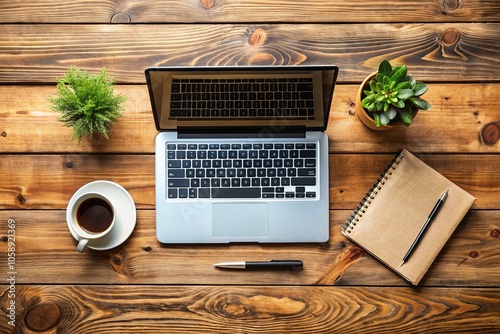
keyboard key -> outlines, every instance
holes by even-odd
[[[301,92],[300,95],[300,99],[305,100],[313,99],[313,93],[311,92]]]
[[[198,198],[210,198],[210,188],[199,188],[198,191]]]
[[[294,186],[303,185],[307,185],[311,186],[316,185],[316,178],[312,177],[299,177],[295,178],[291,178],[291,185]]]
[[[168,198],[177,198],[178,194],[178,192],[176,188],[169,188],[167,194]]]
[[[168,187],[189,187],[189,179],[169,179],[167,185],[168,183]]]
[[[168,160],[167,163],[167,167],[170,168],[181,168],[181,161],[179,160]]]
[[[312,158],[316,157],[316,151],[314,150],[301,150],[300,153],[300,158]]]
[[[305,159],[305,163],[304,166],[307,167],[316,167],[316,160],[314,159]]]
[[[296,85],[297,92],[298,91],[312,91],[313,87],[312,83],[300,83]]]
[[[185,170],[183,169],[169,169],[167,174],[168,176],[168,178],[184,178],[185,176]]]
[[[298,171],[298,176],[316,176],[316,169],[314,168],[299,168]]]
[[[260,188],[255,188],[249,187],[251,188],[212,188],[212,198],[261,198],[261,192]]]
[[[187,198],[188,196],[188,188],[180,188],[178,194],[179,198]]]

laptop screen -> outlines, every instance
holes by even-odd
[[[192,66],[158,67],[148,68],[145,72],[156,126],[159,131],[188,129],[192,130],[209,131],[214,129],[218,131],[233,130],[252,130],[269,128],[276,132],[293,129],[325,131],[328,121],[334,88],[338,72],[338,66],[299,66],[229,67],[204,67]]]

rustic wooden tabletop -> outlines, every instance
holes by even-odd
[[[500,326],[500,116],[498,101],[500,94],[500,2],[493,0],[347,1],[334,0],[288,1],[197,0],[107,1],[14,0],[0,2],[0,318],[0,333],[253,333],[448,333],[455,332],[498,333]],[[236,245],[160,245],[155,236],[154,124],[144,74],[146,67],[165,65],[279,65],[284,64],[337,64],[340,70],[328,126],[330,161],[330,241],[318,244]],[[416,288],[342,236],[341,225],[396,151],[406,148],[478,199]],[[122,117],[112,126],[109,140],[94,138],[77,145],[49,107],[49,98],[56,93],[55,83],[71,65],[97,73],[104,66],[117,82],[116,91],[129,97]],[[83,185],[94,180],[112,180],[127,189],[137,206],[137,224],[130,238],[123,245],[107,251],[88,250],[80,254],[66,224],[65,211],[72,194]],[[411,73],[430,87],[425,97],[434,107],[419,113],[412,126],[380,133],[365,128],[354,113],[355,94],[361,81],[384,59],[407,64]],[[267,260],[274,257],[303,259],[304,270],[279,272],[228,272],[212,268],[215,262],[246,259]]]

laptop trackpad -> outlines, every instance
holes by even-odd
[[[247,204],[233,203],[214,203],[212,207],[212,218],[213,237],[263,237],[268,236],[269,227],[268,220],[268,204],[264,203],[251,203]]]

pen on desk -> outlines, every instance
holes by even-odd
[[[446,189],[446,190],[437,202],[432,210],[423,226],[413,243],[404,257],[400,266],[402,266],[407,260],[410,256],[416,246],[429,225],[430,223],[436,215],[442,204],[446,198],[448,194],[448,189]]]
[[[217,263],[213,266],[219,268],[232,269],[294,269],[303,267],[303,262],[299,260],[272,260],[270,261],[259,262],[251,261],[231,262]]]

